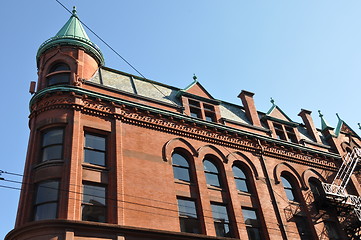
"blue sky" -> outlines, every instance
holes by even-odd
[[[192,82],[194,72],[201,83],[215,98],[234,103],[241,104],[237,96],[243,88],[255,93],[255,102],[258,110],[265,112],[271,107],[270,97],[274,98],[279,107],[294,121],[302,122],[297,115],[302,107],[312,111],[316,126],[321,126],[317,112],[320,108],[330,124],[335,127],[337,123],[336,112],[360,135],[357,123],[361,121],[359,99],[361,72],[361,1],[315,0],[290,1],[286,0],[229,0],[225,1],[207,0],[185,0],[181,1],[157,0],[100,1],[84,0],[61,1],[70,9],[76,4],[81,19],[149,79],[182,88]],[[37,79],[35,56],[37,50],[41,43],[55,34],[69,18],[69,14],[54,0],[39,0],[35,1],[4,1],[0,9],[1,51],[0,60],[2,72],[1,82],[3,91],[0,96],[3,106],[1,122],[2,130],[1,156],[0,169],[9,172],[22,173],[25,159],[29,130],[28,123],[29,82]],[[13,226],[16,214],[19,191],[0,187],[0,205],[2,209],[0,217],[0,240]],[[88,31],[90,37],[101,49],[106,59],[106,66],[138,75],[93,35]],[[1,174],[5,179],[20,180],[17,176]],[[0,185],[19,187],[21,185],[0,181]]]

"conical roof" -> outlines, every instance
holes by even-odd
[[[89,38],[82,24],[77,15],[75,7],[74,8],[72,14],[70,18],[54,37],[51,38],[44,42],[39,48],[37,54],[37,63],[39,60],[40,55],[49,49],[56,47],[60,45],[66,45],[82,47],[87,52],[93,56],[97,60],[100,65],[104,65],[104,59],[102,54],[100,50]]]

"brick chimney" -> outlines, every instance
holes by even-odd
[[[246,115],[247,117],[254,126],[261,127],[261,125],[257,111],[254,102],[254,98],[253,100],[254,93],[243,90],[242,90],[240,94],[238,96],[242,101],[243,107],[244,105]]]
[[[297,115],[301,117],[303,121],[306,126],[307,131],[312,138],[318,143],[321,143],[321,141],[316,129],[312,118],[311,115],[312,112],[308,110],[302,109],[301,108],[301,112]]]

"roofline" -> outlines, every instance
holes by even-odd
[[[116,73],[121,74],[138,79],[139,80],[145,81],[153,84],[157,84],[157,85],[173,89],[173,90],[177,90],[179,91],[183,89],[176,87],[172,86],[162,83],[146,78],[136,75],[128,73],[118,70],[109,67],[103,66],[102,66],[98,68],[106,70]]]
[[[339,154],[327,152],[316,149],[311,148],[290,142],[279,140],[268,136],[260,135],[256,133],[249,132],[239,129],[199,119],[194,118],[180,113],[172,112],[154,107],[130,101],[108,96],[107,95],[96,92],[73,86],[56,86],[43,89],[36,93],[31,99],[29,104],[30,110],[33,103],[39,98],[49,93],[54,92],[74,92],[79,94],[83,94],[91,97],[103,99],[110,102],[115,102],[119,104],[123,104],[132,107],[134,107],[148,111],[152,111],[161,114],[192,122],[212,128],[217,128],[220,130],[231,132],[250,137],[258,138],[258,139],[279,144],[284,146],[291,147],[306,151],[317,154],[322,154],[322,155],[336,159],[341,159],[341,156]]]

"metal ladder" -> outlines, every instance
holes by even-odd
[[[345,189],[358,163],[361,162],[361,150],[355,147],[352,152],[346,155],[343,162],[332,183],[331,184],[327,183],[322,183],[322,186],[326,194],[326,196],[332,198],[338,202],[347,205],[352,206],[355,213],[361,222],[361,197],[359,196],[351,195],[347,194]]]

